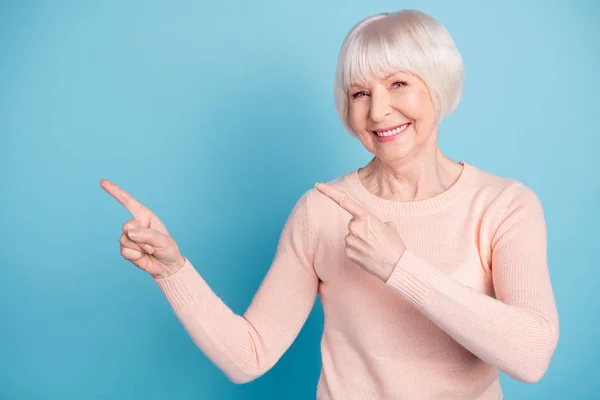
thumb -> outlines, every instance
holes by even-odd
[[[384,223],[386,224],[385,225],[394,230],[397,231],[397,229],[395,225],[392,221],[388,221]]]

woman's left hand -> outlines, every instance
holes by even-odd
[[[386,282],[406,249],[405,245],[393,223],[382,221],[369,211],[360,205],[345,193],[326,184],[318,183],[314,186],[322,193],[331,199],[353,216],[348,225],[349,233],[346,237],[346,255],[365,270]]]

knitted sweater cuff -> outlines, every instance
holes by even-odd
[[[426,297],[436,285],[442,273],[442,272],[417,256],[409,250],[405,250],[403,254],[386,283],[386,285],[394,290],[404,297],[409,303],[417,308],[421,308],[425,302]]]

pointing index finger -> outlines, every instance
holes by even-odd
[[[149,218],[150,213],[148,209],[140,203],[128,193],[117,185],[106,179],[102,179],[101,184],[102,188],[107,192],[126,208],[134,217],[143,220]]]
[[[315,186],[319,191],[331,199],[335,202],[341,207],[355,217],[366,215],[370,212],[355,201],[350,196],[345,193],[326,184],[321,183],[317,183]]]

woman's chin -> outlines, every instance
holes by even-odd
[[[373,151],[370,152],[380,159],[392,162],[393,161],[401,161],[407,159],[413,153],[414,147],[414,143],[408,137],[400,140],[395,140],[391,142],[381,143],[375,141],[372,145]]]

